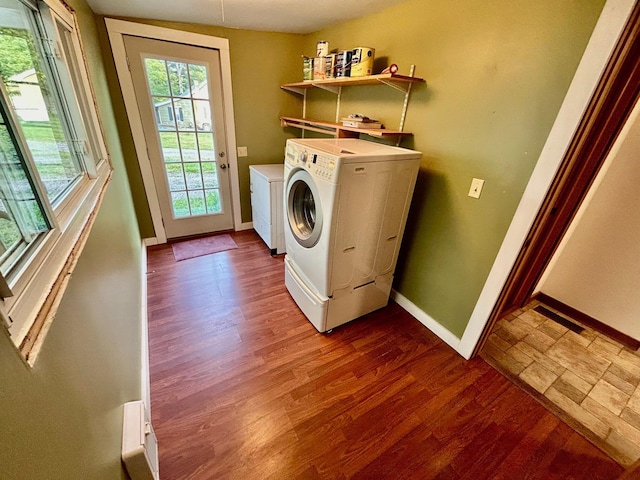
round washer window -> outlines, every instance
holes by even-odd
[[[294,236],[300,245],[308,248],[314,246],[318,241],[322,228],[322,214],[318,200],[318,194],[312,179],[308,173],[304,170],[300,170],[293,174],[288,185],[288,197],[287,206],[289,225]]]

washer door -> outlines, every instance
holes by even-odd
[[[308,248],[313,247],[318,241],[322,230],[323,218],[319,196],[315,183],[309,173],[305,170],[297,170],[289,179],[287,186],[287,213],[289,228],[297,242],[302,246]]]

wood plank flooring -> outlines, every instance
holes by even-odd
[[[150,247],[148,258],[148,298],[152,417],[159,444],[161,480],[206,479],[521,479],[615,479],[624,471],[621,467],[482,360],[466,361],[395,304],[335,330],[329,335],[316,333],[285,290],[283,256],[272,258],[263,242],[252,232],[233,233],[238,249],[175,263],[170,246]]]

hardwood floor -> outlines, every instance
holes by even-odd
[[[267,248],[252,231],[233,234],[238,249],[175,263],[170,246],[151,247],[148,256],[148,295],[152,417],[159,443],[161,479],[165,480],[200,479],[431,479],[527,479],[614,479],[624,472],[621,467],[479,358],[464,360],[396,304],[334,330],[330,335],[318,334],[297,308],[284,287],[283,256],[271,258]]]

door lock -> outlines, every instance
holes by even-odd
[[[222,151],[219,153],[219,157],[223,158],[225,157],[225,153],[226,152]]]

